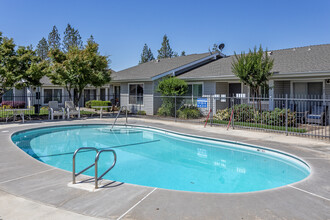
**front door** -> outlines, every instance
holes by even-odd
[[[120,86],[114,86],[114,97],[115,103],[114,103],[116,106],[120,106]]]
[[[240,96],[241,92],[241,83],[229,83],[229,97],[236,97],[236,98]],[[241,100],[239,99],[234,99],[234,103],[235,105],[240,104],[241,104]],[[230,100],[229,104],[230,108],[232,104]]]
[[[232,97],[237,97],[239,93],[240,95],[241,93],[241,83],[229,83],[229,96]]]

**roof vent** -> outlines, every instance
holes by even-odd
[[[267,53],[269,56],[273,54],[273,52],[272,51],[268,51]]]
[[[159,59],[155,59],[156,64],[157,63],[161,61]]]
[[[309,47],[308,50],[309,52],[311,49],[311,47]]]
[[[296,51],[296,48],[293,48],[293,51]]]

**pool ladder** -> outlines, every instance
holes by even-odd
[[[115,166],[117,158],[116,152],[114,150],[110,149],[104,149],[99,151],[97,148],[91,147],[81,147],[74,152],[73,159],[73,166],[72,175],[73,179],[72,183],[75,184],[76,184],[76,177],[81,174],[83,173],[92,167],[95,166],[95,173],[94,177],[95,181],[95,189],[98,189],[98,181],[105,175]],[[82,150],[92,150],[96,152],[95,161],[95,162],[81,171],[77,173],[75,172],[76,168],[76,164],[75,159],[78,152]],[[100,176],[98,178],[98,162],[100,155],[104,152],[112,152],[114,156],[114,161],[111,167],[107,170]]]
[[[125,108],[126,116],[126,125],[127,123],[127,112],[128,114],[127,106],[121,106],[118,112],[114,122],[113,122],[112,126],[110,130],[112,130],[121,112],[123,108]]]

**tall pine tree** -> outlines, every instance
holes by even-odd
[[[169,40],[166,34],[165,34],[163,38],[162,47],[158,50],[158,54],[157,59],[170,58],[178,55],[176,54],[178,53],[173,52],[173,51],[170,46],[169,41]]]
[[[78,49],[82,49],[83,47],[83,43],[81,39],[81,37],[78,30],[74,29],[69,23],[66,28],[64,33],[63,44],[63,50],[64,52],[68,52],[72,47],[77,47]]]
[[[60,49],[61,45],[60,33],[59,35],[58,30],[56,26],[54,24],[52,31],[49,33],[48,38],[48,44],[49,50],[52,49]]]
[[[48,56],[49,47],[47,42],[45,38],[43,37],[39,42],[37,46],[36,51],[37,55],[43,60],[46,60]]]
[[[96,43],[92,34],[89,39],[88,37],[87,43]]]
[[[145,63],[150,61],[154,60],[154,58],[153,53],[152,53],[150,48],[148,48],[147,44],[144,44],[143,50],[141,56],[141,61],[140,59],[139,64]]]

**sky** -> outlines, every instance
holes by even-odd
[[[214,0],[205,1],[201,0],[168,0],[164,1],[122,0],[51,0],[0,0],[0,31],[4,36],[13,38],[16,44],[24,46],[31,45],[36,46],[42,37],[47,38],[54,24],[58,27],[62,40],[64,30],[68,23],[77,29],[85,42],[90,35],[94,36],[95,40],[100,46],[100,54],[109,56],[111,61],[110,68],[117,71],[137,65],[139,61],[143,46],[146,42],[156,58],[164,35],[168,35],[172,49],[180,54],[184,50],[186,54],[205,53],[215,43],[225,43],[223,54],[230,55],[236,52],[247,51],[255,46],[261,45],[269,50],[289,48],[330,43],[330,0],[297,1],[293,0],[234,0],[230,1]]]

